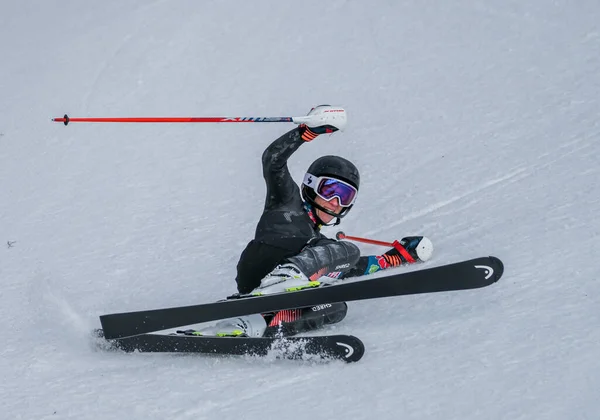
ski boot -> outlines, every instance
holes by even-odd
[[[209,325],[196,329],[178,330],[178,334],[201,336],[232,337],[263,337],[267,324],[263,316],[259,314],[254,314],[221,320],[213,325]]]
[[[311,281],[296,265],[289,263],[279,265],[263,278],[259,286],[250,293],[255,296],[276,293],[298,291],[308,288],[319,287],[321,283],[317,281]]]
[[[263,336],[271,337],[280,335],[283,336],[290,336],[305,332],[322,328],[323,326],[337,323],[341,321],[345,318],[347,311],[347,304],[345,302],[329,303],[303,308],[284,310],[274,313],[262,314],[268,324]]]

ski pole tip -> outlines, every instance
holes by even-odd
[[[51,121],[54,122],[63,122],[65,126],[67,126],[70,120],[70,119],[66,113],[63,118],[52,118]]]

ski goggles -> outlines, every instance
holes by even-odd
[[[303,184],[313,189],[319,197],[327,201],[330,201],[337,196],[339,202],[342,207],[348,207],[354,204],[357,194],[357,189],[353,186],[345,182],[332,177],[324,176],[318,177],[306,172],[303,182]]]

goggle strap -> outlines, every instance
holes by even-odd
[[[303,184],[314,189],[316,188],[319,178],[319,177],[313,175],[307,172],[304,177]]]

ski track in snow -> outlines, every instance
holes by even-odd
[[[402,225],[407,222],[427,216],[434,217],[439,210],[457,203],[461,204],[460,208],[454,211],[462,211],[471,206],[476,205],[479,201],[477,197],[481,192],[492,187],[499,188],[504,188],[514,183],[522,182],[540,170],[548,168],[560,161],[573,155],[584,154],[589,154],[586,149],[599,149],[593,140],[597,133],[588,133],[585,137],[581,137],[560,145],[550,152],[545,152],[536,159],[536,163],[515,169],[501,177],[484,182],[475,188],[469,189],[459,195],[437,202],[417,211],[409,213],[398,220],[388,223],[385,229],[376,229],[367,232],[367,236],[380,234],[383,232]],[[475,196],[465,203],[464,200],[468,199],[472,196]],[[453,212],[451,209],[449,213]]]
[[[386,228],[386,230],[403,224],[414,219],[429,215],[444,207],[445,207],[460,201],[472,195],[476,195],[482,191],[498,184],[516,182],[524,177],[523,173],[526,172],[526,169],[519,169],[505,176],[485,182],[478,187],[470,190],[460,195],[433,204],[419,211],[408,214],[395,222],[391,222]],[[367,233],[369,235],[374,235],[382,232],[382,230],[375,230]],[[471,203],[475,204],[477,201],[475,200]]]

